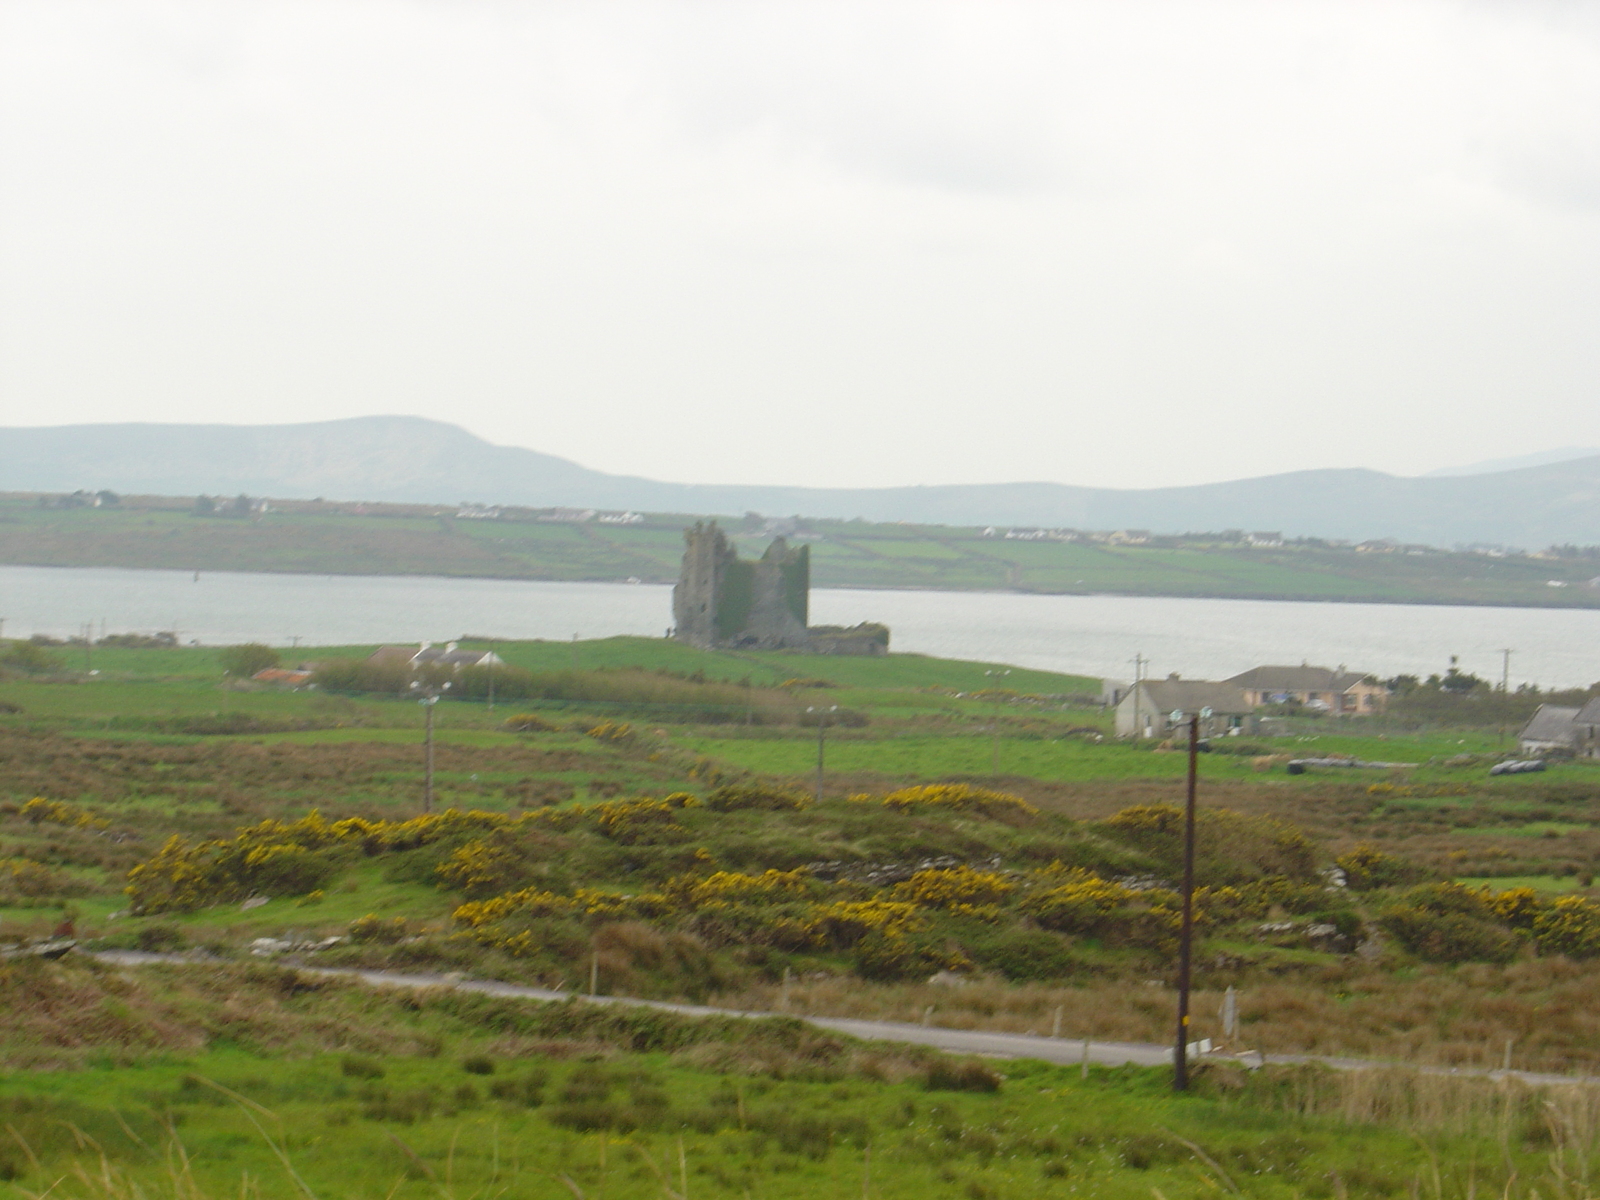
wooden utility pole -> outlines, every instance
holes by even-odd
[[[816,714],[818,729],[818,736],[815,787],[814,792],[815,802],[820,804],[823,798],[825,770],[825,732],[828,715],[838,710],[835,704],[825,709],[819,706],[808,707],[807,711]]]
[[[1133,722],[1134,726],[1133,737],[1136,742],[1142,735],[1140,728],[1141,706],[1142,699],[1140,687],[1143,677],[1143,669],[1147,662],[1142,656],[1142,652],[1138,652],[1133,661],[1135,668],[1135,679],[1133,684],[1134,706]]]
[[[991,729],[992,753],[992,774],[998,776],[1000,767],[999,731],[1001,708],[1001,698],[998,683],[1011,673],[1010,669],[991,669],[985,671],[985,675],[991,678],[990,690],[995,693],[992,698],[994,702],[994,714]]]
[[[437,701],[437,696],[430,696],[422,701],[425,711],[425,772],[423,810],[424,814],[431,814],[433,810],[434,794],[434,707]]]
[[[1200,715],[1194,712],[1189,719],[1189,749],[1184,828],[1182,903],[1178,974],[1178,1006],[1174,1058],[1174,1091],[1186,1091],[1188,1087],[1187,1049],[1189,1041],[1189,1011],[1192,949],[1196,797],[1199,729]]]

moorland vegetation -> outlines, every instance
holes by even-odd
[[[509,1186],[583,1195],[808,1195],[847,1191],[1013,1196],[1044,1192],[1306,1194],[1583,1194],[1596,1125],[1589,1100],[1498,1083],[1206,1069],[1198,1096],[1169,1101],[1158,1073],[951,1061],[927,1051],[853,1043],[787,1019],[755,1023],[435,993],[382,995],[293,965],[426,970],[790,1015],[834,1015],[1159,1043],[1170,1035],[1182,755],[1175,746],[1116,743],[1084,680],[1018,670],[996,691],[986,664],[710,653],[641,638],[578,645],[501,644],[507,678],[563,682],[489,704],[466,681],[435,714],[435,812],[422,812],[421,710],[404,687],[292,690],[242,681],[221,650],[98,644],[93,678],[63,660],[0,678],[0,938],[42,937],[70,918],[83,948],[203,953],[206,962],[129,970],[84,959],[0,964],[10,1023],[0,1038],[0,1106],[23,1140],[0,1168],[32,1195],[99,1153],[61,1131],[75,1126],[106,1153],[105,1169],[58,1194],[237,1191],[245,1171],[260,1195],[304,1194],[283,1164],[341,1195],[475,1193]],[[1231,1049],[1371,1057],[1412,1065],[1599,1071],[1600,767],[1558,759],[1541,775],[1490,778],[1487,768],[1510,751],[1505,706],[1537,700],[1420,680],[1379,720],[1285,716],[1271,736],[1220,743],[1202,761],[1195,1034],[1222,1042],[1221,993],[1235,988],[1241,1025]],[[1284,772],[1287,759],[1341,754],[1416,767]],[[821,698],[860,719],[819,729],[802,718]],[[308,653],[307,661],[360,662],[363,647]]]

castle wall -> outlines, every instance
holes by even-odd
[[[715,522],[697,524],[684,532],[686,547],[679,581],[673,591],[674,638],[702,648],[805,649],[838,654],[886,654],[889,630],[881,625],[863,625],[848,630],[835,627],[809,628],[809,546],[791,550],[784,538],[776,538],[758,561],[742,561]]]

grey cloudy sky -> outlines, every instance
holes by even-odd
[[[388,412],[423,414],[602,469],[686,481],[874,485],[1031,479],[1118,486],[1195,482],[1316,466],[1368,466],[1409,475],[1460,462],[1600,441],[1600,8],[1593,4],[1404,2],[794,3],[195,2],[0,0],[0,424],[159,421],[278,422]]]

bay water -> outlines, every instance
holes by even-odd
[[[1547,609],[967,592],[813,589],[811,623],[849,625],[869,619],[891,626],[892,649],[1120,679],[1132,678],[1135,654],[1149,660],[1148,675],[1223,678],[1255,665],[1310,663],[1388,675],[1443,672],[1454,654],[1463,669],[1498,682],[1508,647],[1511,682],[1563,687],[1600,681],[1600,610]],[[671,623],[670,586],[431,577],[355,576],[0,566],[0,635],[11,637],[113,632],[177,631],[182,641],[210,645],[260,641],[281,647],[451,640],[464,635],[519,639],[595,638],[620,634],[663,636]]]

